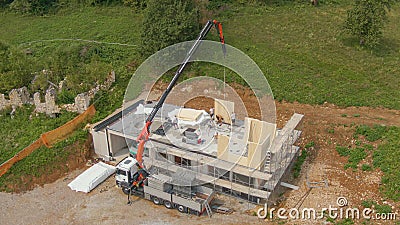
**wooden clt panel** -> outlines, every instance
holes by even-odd
[[[227,101],[218,99],[215,99],[214,103],[215,111],[214,111],[216,116],[220,116],[223,118],[223,122],[228,124],[232,124],[231,116],[234,112],[234,102]],[[216,118],[215,116],[214,118]]]

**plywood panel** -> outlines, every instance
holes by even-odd
[[[226,123],[230,124],[232,123],[231,116],[234,112],[234,102],[227,101],[218,99],[215,99],[214,103],[215,111],[215,115],[218,115],[222,117],[223,118],[223,122]]]
[[[263,139],[262,134],[263,136],[262,130],[263,132],[263,123],[265,123],[264,121],[256,120],[258,119],[248,118],[246,116],[245,121],[245,132],[247,133],[246,137],[249,137],[246,139],[250,142],[258,143]]]
[[[217,144],[217,156],[219,159],[223,159],[225,160],[227,159],[228,149],[227,150],[229,143],[229,137],[228,137],[224,135],[218,135]]]
[[[201,110],[197,110],[188,108],[183,108],[181,109],[180,109],[177,115],[177,118],[181,120],[188,121],[197,121],[200,116],[201,116],[203,112]]]

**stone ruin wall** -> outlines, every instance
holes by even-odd
[[[111,71],[108,75],[104,83],[93,88],[87,92],[81,93],[76,96],[73,104],[69,104],[59,105],[56,104],[57,90],[51,85],[46,91],[45,97],[45,101],[41,102],[40,96],[39,92],[34,93],[32,98],[27,88],[25,87],[14,89],[9,92],[9,99],[6,99],[4,94],[0,94],[0,110],[10,107],[14,109],[17,107],[21,107],[26,104],[30,104],[35,106],[35,113],[44,113],[50,116],[53,116],[60,112],[61,109],[65,109],[66,111],[82,113],[88,108],[90,104],[90,100],[94,98],[95,94],[100,90],[108,90],[115,81],[115,72]],[[59,87],[62,88],[64,81],[61,81]]]

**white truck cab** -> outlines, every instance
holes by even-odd
[[[119,163],[116,167],[116,173],[115,177],[116,181],[116,184],[121,187],[128,187],[132,184],[134,175],[136,174],[138,170],[137,161],[135,158],[131,157],[127,157]]]

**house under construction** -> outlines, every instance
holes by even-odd
[[[291,164],[299,152],[299,148],[293,145],[301,132],[295,129],[302,120],[303,115],[294,114],[282,129],[277,129],[275,124],[248,117],[240,119],[234,117],[234,102],[214,99],[214,114],[213,119],[206,111],[186,108],[170,104],[164,104],[163,108],[157,114],[153,123],[150,138],[146,145],[144,156],[144,165],[154,174],[173,174],[178,172],[188,177],[187,181],[178,181],[183,185],[202,185],[210,187],[218,192],[235,196],[256,203],[268,201],[273,201],[278,191],[282,178],[290,169]],[[138,101],[93,126],[91,132],[93,137],[95,152],[106,159],[118,158],[134,151],[135,140],[144,125],[146,115],[150,113],[154,103],[147,104],[143,101]]]

